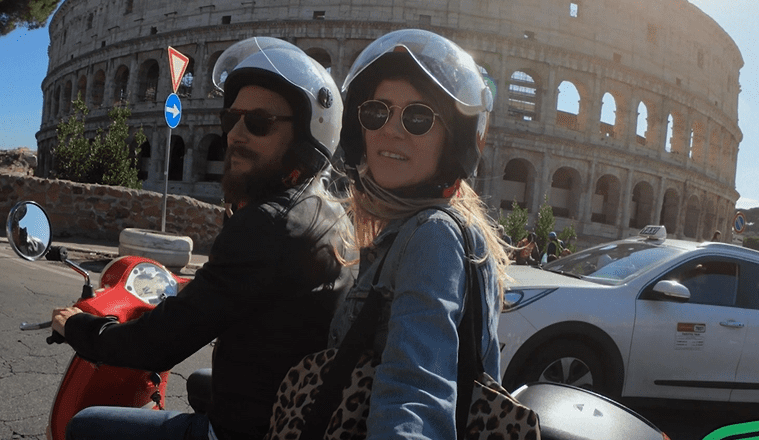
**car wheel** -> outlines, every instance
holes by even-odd
[[[522,371],[520,383],[539,382],[555,382],[574,386],[609,395],[617,388],[610,382],[614,376],[608,367],[601,361],[602,357],[595,351],[585,344],[574,340],[558,340],[543,346],[537,351],[535,355],[528,359]]]

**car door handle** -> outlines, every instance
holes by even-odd
[[[733,320],[730,320],[726,321],[721,321],[720,324],[721,326],[735,328],[743,328],[744,324]]]

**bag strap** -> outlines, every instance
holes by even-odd
[[[383,296],[375,287],[392,244],[391,242],[381,259],[372,282],[372,287],[360,312],[343,339],[330,367],[323,375],[323,383],[318,394],[314,400],[311,412],[304,416],[304,427],[300,436],[300,440],[321,440],[327,428],[332,414],[341,402],[343,389],[350,384],[351,372],[356,365],[362,353],[373,343],[382,308]]]
[[[450,216],[460,229],[464,240],[465,262],[467,281],[463,304],[463,316],[457,330],[459,337],[457,390],[456,419],[457,439],[464,439],[474,386],[474,382],[484,370],[480,348],[482,337],[483,314],[482,301],[480,297],[480,285],[475,260],[474,249],[467,229],[457,214],[444,207],[436,207]]]

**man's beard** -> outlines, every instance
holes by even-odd
[[[250,203],[269,195],[282,186],[282,181],[283,171],[281,163],[276,166],[255,162],[251,170],[244,172],[235,172],[231,171],[231,162],[230,158],[233,147],[228,149],[225,159],[224,175],[221,182],[224,193],[224,202],[229,203],[238,204],[242,202]]]

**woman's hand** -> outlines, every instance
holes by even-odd
[[[74,315],[79,313],[83,313],[82,310],[76,307],[68,307],[66,308],[54,309],[52,316],[52,329],[60,334],[65,337],[65,324],[68,318]]]

